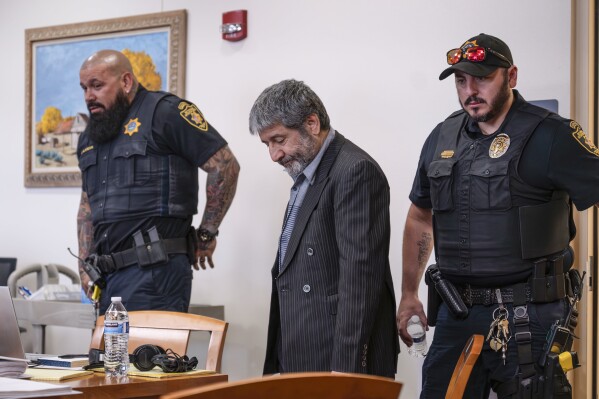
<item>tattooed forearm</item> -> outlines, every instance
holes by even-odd
[[[83,191],[81,198],[80,205],[77,216],[77,229],[79,248],[79,257],[83,259],[87,258],[89,255],[93,246],[93,229],[91,211],[87,195]],[[82,286],[86,287],[89,280],[89,278],[85,272],[80,260],[79,265],[79,273],[81,280]]]
[[[229,148],[225,146],[212,156],[201,168],[208,173],[206,185],[206,194],[207,198],[201,226],[211,231],[216,231],[223,219],[231,204],[235,194],[240,167],[235,157]]]
[[[432,235],[428,232],[424,232],[421,239],[417,243],[419,248],[418,253],[418,266],[422,267],[426,266],[426,262],[427,262],[430,255],[432,239]]]

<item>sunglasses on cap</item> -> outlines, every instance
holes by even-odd
[[[481,46],[474,46],[463,50],[460,48],[452,49],[447,52],[447,63],[450,65],[454,65],[461,61],[462,58],[467,60],[471,62],[483,62],[485,59],[488,52],[500,58],[505,61],[511,66],[512,64],[505,56],[498,52],[490,48],[486,48]]]

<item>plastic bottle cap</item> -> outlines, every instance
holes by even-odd
[[[413,315],[412,317],[411,315],[410,321],[414,323],[419,323],[420,321],[419,317],[417,315]]]
[[[111,297],[111,301],[113,302],[118,301],[120,302],[121,301],[121,297]]]

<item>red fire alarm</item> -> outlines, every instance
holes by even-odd
[[[224,40],[233,41],[238,41],[243,39],[247,37],[247,10],[237,10],[223,13],[221,29],[222,37]]]

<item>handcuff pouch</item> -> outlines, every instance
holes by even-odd
[[[147,230],[149,241],[145,241],[142,232],[138,231],[133,234],[135,250],[138,260],[138,265],[143,268],[159,264],[166,263],[168,259],[168,255],[164,243],[159,236],[156,227],[154,226]]]

